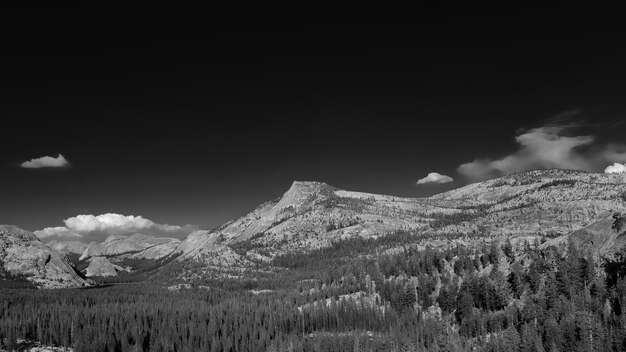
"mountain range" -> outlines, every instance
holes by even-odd
[[[522,238],[529,240],[563,236],[611,216],[626,209],[626,184],[622,175],[604,174],[555,169],[526,172],[474,184],[426,198],[405,198],[341,190],[320,182],[295,182],[282,197],[265,203],[246,215],[211,231],[198,231],[191,234],[174,251],[180,261],[191,259],[202,262],[211,267],[248,266],[259,260],[265,261],[282,254],[307,251],[327,246],[334,241],[355,236],[374,238],[401,231],[419,234],[458,235],[477,236],[481,238]],[[245,252],[233,250],[238,246],[245,248]]]
[[[573,241],[596,251],[598,255],[609,255],[624,244],[620,214],[626,211],[626,183],[622,174],[603,174],[569,170],[551,169],[525,172],[473,184],[426,198],[407,198],[342,190],[321,182],[295,181],[281,197],[265,202],[247,214],[212,230],[195,231],[182,240],[137,234],[130,236],[111,236],[100,243],[89,243],[53,241],[47,245],[69,278],[75,269],[88,276],[113,276],[122,271],[133,271],[146,266],[143,262],[157,263],[174,261],[199,263],[212,272],[256,268],[281,255],[306,252],[330,246],[333,242],[358,236],[365,238],[378,238],[395,233],[412,233],[418,238],[436,235],[450,245],[461,238],[465,241],[507,238],[526,241],[540,240],[548,245],[563,245]],[[31,234],[28,241],[42,244],[31,248],[41,248],[43,244]],[[4,259],[4,267],[19,272]],[[62,253],[73,259],[74,267],[68,267],[69,260]],[[71,284],[83,284],[87,282],[78,275],[79,280]],[[34,281],[42,283],[43,276]]]

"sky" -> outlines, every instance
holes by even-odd
[[[181,237],[194,228],[214,228],[285,192],[294,180],[322,181],[343,189],[421,198],[484,179],[536,168],[561,167],[602,172],[609,164],[626,162],[625,118],[626,72],[624,13],[614,9],[571,8],[569,4],[551,8],[534,5],[512,9],[439,7],[393,8],[233,8],[195,9],[65,8],[61,5],[12,5],[2,10],[16,21],[1,24],[3,75],[0,84],[1,147],[0,152],[0,223],[15,224],[49,239],[60,233],[81,240],[116,233],[139,231]]]

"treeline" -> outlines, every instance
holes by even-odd
[[[388,233],[370,237],[365,237],[357,236],[333,241],[329,246],[309,251],[294,252],[274,257],[271,263],[274,266],[292,269],[298,269],[314,265],[319,268],[318,263],[323,262],[323,270],[331,264],[335,265],[353,260],[361,255],[368,254],[374,254],[382,251],[388,248],[410,246],[421,243],[427,243],[431,241],[438,240],[452,241],[461,238],[473,239],[479,237],[474,235],[459,234],[453,233],[446,234],[420,233],[402,230],[398,230]]]
[[[470,347],[488,351],[622,351],[626,350],[626,256],[623,252],[614,259],[599,262],[592,256],[577,251],[574,247],[566,255],[555,248],[541,249],[527,244],[516,254],[508,241],[500,245],[485,246],[480,250],[459,248],[440,251],[408,249],[396,255],[378,257],[372,261],[348,265],[338,270],[332,269],[340,276],[370,276],[377,284],[381,296],[397,313],[404,314],[430,310],[440,314],[448,330],[457,331],[464,342],[460,351]]]

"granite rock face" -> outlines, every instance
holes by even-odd
[[[0,225],[0,262],[4,272],[15,277],[23,277],[37,286],[43,288],[62,288],[90,286],[91,282],[81,277],[71,265],[65,255],[46,246],[32,233],[11,225]]]
[[[626,217],[620,213],[616,213],[611,216],[606,217],[583,228],[575,231],[567,235],[552,239],[541,245],[544,247],[555,246],[559,247],[572,245],[586,252],[590,252],[597,256],[607,258],[611,258],[618,252],[624,249],[626,245],[626,229],[624,225],[626,222]]]
[[[89,266],[85,270],[85,276],[90,277],[98,276],[100,277],[117,276],[118,271],[127,270],[112,263],[105,257],[92,257],[87,260],[90,262]]]
[[[133,254],[133,259],[158,259],[171,253],[180,242],[180,240],[172,238],[158,237],[141,234],[135,234],[131,236],[111,235],[104,242],[98,243],[94,242],[90,243],[81,256],[79,260],[84,260],[91,257],[112,256],[116,256],[124,254]]]

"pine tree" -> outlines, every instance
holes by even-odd
[[[471,294],[467,292],[462,292],[459,298],[457,305],[458,307],[455,313],[457,321],[460,323],[461,322],[472,315],[472,311],[474,307],[474,300]]]

